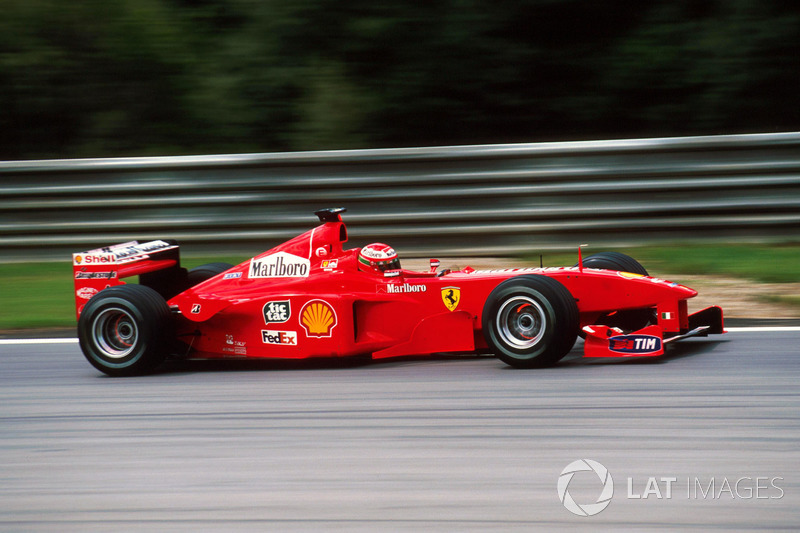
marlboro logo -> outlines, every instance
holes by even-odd
[[[255,258],[251,259],[248,275],[249,279],[266,278],[279,278],[302,277],[308,277],[310,268],[310,261],[306,259],[284,252],[280,252],[258,259]]]
[[[391,284],[386,284],[386,292],[390,294],[407,293],[419,293],[427,291],[427,286],[420,284],[412,284],[406,283],[398,284],[395,283]]]

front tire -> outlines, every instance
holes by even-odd
[[[163,297],[149,287],[133,284],[108,288],[95,295],[83,309],[78,322],[78,335],[81,348],[87,360],[97,369],[111,376],[129,376],[147,373],[163,362],[167,355],[172,321],[171,313]]]
[[[653,309],[629,309],[618,311],[599,317],[594,323],[619,328],[626,332],[639,330],[656,321]],[[583,260],[583,267],[628,272],[644,276],[649,275],[646,269],[635,259],[627,255],[617,252],[602,252],[592,255]],[[585,334],[581,331],[580,336],[585,338]]]
[[[588,268],[601,269],[628,272],[645,276],[649,276],[647,270],[636,260],[628,255],[617,252],[601,252],[582,259],[583,267]],[[580,266],[576,262],[575,267]]]
[[[556,280],[540,275],[526,275],[507,280],[498,285],[490,294],[484,306],[482,317],[482,326],[485,339],[489,347],[499,359],[511,366],[519,368],[530,368],[551,365],[561,359],[570,351],[576,340],[579,327],[579,316],[576,302],[569,290]]]

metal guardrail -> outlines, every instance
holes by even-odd
[[[435,252],[441,255],[490,255],[569,247],[584,242],[605,246],[669,240],[724,239],[784,239],[796,236],[800,227],[800,133],[763,134],[630,140],[202,156],[0,162],[0,261],[24,258],[62,258],[73,251],[135,239],[176,238],[186,253],[216,251],[252,253],[266,249],[314,226],[313,211],[321,207],[344,206],[353,246],[377,240],[386,240],[407,255]]]

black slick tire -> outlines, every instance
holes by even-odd
[[[97,369],[111,376],[132,376],[150,372],[165,360],[171,342],[172,316],[164,298],[151,288],[142,285],[130,284],[108,288],[95,295],[85,306],[78,321],[78,335],[80,346],[87,360]]]
[[[518,368],[531,368],[552,365],[565,356],[575,343],[579,327],[579,314],[575,299],[566,287],[556,280],[542,275],[525,275],[509,279],[501,283],[490,293],[483,308],[482,319],[483,334],[489,347],[496,356],[508,365]]]
[[[234,267],[231,264],[222,262],[215,262],[198,266],[188,271],[188,279],[189,287],[192,287]]]
[[[601,252],[582,259],[584,268],[592,268],[628,272],[648,276],[647,270],[637,261],[628,255],[617,252]],[[579,266],[577,263],[573,266]]]
[[[646,269],[635,259],[627,255],[617,252],[600,252],[583,259],[583,268],[590,268],[628,272],[645,276],[649,275]],[[635,331],[641,329],[654,322],[654,311],[650,309],[627,309],[600,317],[596,323],[619,328],[625,331]],[[583,331],[579,336],[584,337]]]

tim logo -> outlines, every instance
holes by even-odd
[[[659,337],[648,335],[623,335],[609,338],[609,350],[619,353],[626,354],[634,354],[639,355],[660,352],[662,349],[662,342]]]

